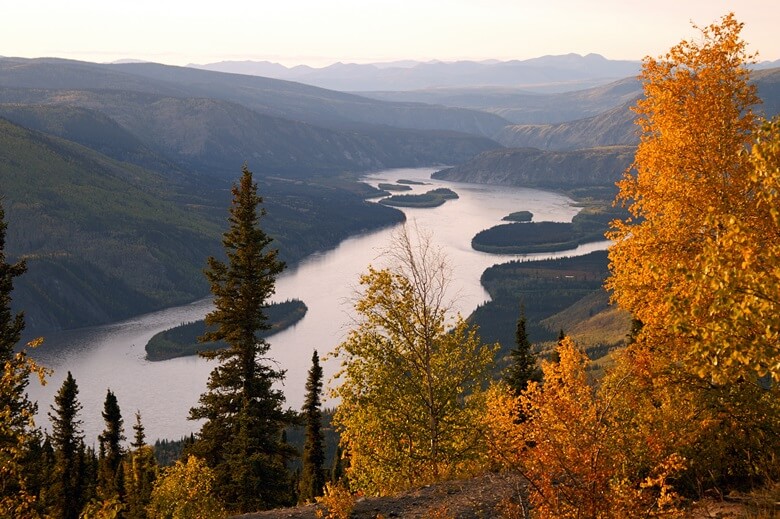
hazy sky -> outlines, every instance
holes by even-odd
[[[269,60],[291,65],[303,63],[319,67],[335,62],[366,62],[405,59],[427,60],[484,59],[525,59],[549,54],[598,53],[612,59],[640,59],[646,55],[658,56],[682,39],[697,35],[690,22],[705,26],[732,10],[745,25],[743,36],[753,51],[759,50],[761,60],[780,60],[780,0],[415,0],[224,0],[220,1],[182,0],[5,0],[0,33],[0,55],[26,57],[52,56],[100,62],[131,58],[171,64],[204,63],[225,60]]]

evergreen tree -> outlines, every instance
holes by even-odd
[[[511,363],[505,376],[505,381],[516,396],[519,396],[527,387],[530,381],[541,381],[541,373],[536,363],[536,356],[532,351],[532,347],[527,335],[525,309],[522,304],[517,323],[515,337],[515,348],[511,350],[510,355]]]
[[[109,388],[104,404],[102,415],[105,422],[105,428],[99,437],[101,455],[99,459],[99,493],[103,499],[109,499],[116,496],[121,498],[124,492],[123,485],[123,474],[120,467],[124,453],[120,443],[126,439],[123,433],[123,421],[117,399],[114,393]]]
[[[285,267],[277,258],[278,250],[268,248],[272,240],[259,226],[260,217],[266,214],[251,173],[245,165],[239,183],[232,188],[233,198],[229,219],[230,228],[222,237],[228,263],[210,257],[205,273],[211,285],[215,309],[205,317],[207,325],[216,327],[199,339],[206,341],[225,341],[229,347],[218,351],[201,353],[205,358],[218,360],[220,364],[212,370],[207,386],[208,391],[201,395],[198,406],[190,410],[190,419],[205,420],[196,442],[189,451],[204,460],[214,469],[216,490],[232,511],[241,512],[287,504],[290,498],[286,461],[293,453],[293,449],[282,441],[281,430],[293,421],[292,413],[283,410],[284,395],[272,385],[282,379],[285,374],[262,361],[270,346],[257,333],[269,329],[265,310],[275,289],[275,278]]]
[[[322,430],[321,395],[323,380],[323,371],[320,365],[317,351],[315,350],[312,357],[312,365],[308,373],[305,401],[303,407],[303,417],[305,421],[306,435],[302,460],[302,471],[299,486],[299,502],[309,502],[322,495],[325,479],[324,465],[325,461],[324,442],[324,436]]]
[[[82,466],[83,434],[81,428],[82,421],[77,417],[82,407],[77,398],[78,394],[78,387],[72,375],[69,371],[67,376],[55,397],[55,402],[49,415],[52,426],[52,434],[51,438],[57,463],[54,488],[55,515],[64,519],[77,519],[83,505],[84,483],[84,473]]]
[[[13,279],[26,271],[26,265],[24,261],[20,261],[13,264],[6,263],[5,250],[5,240],[7,225],[5,221],[5,212],[0,204],[0,364],[7,362],[12,359],[15,347],[20,340],[25,325],[22,311],[14,315],[11,308],[11,294],[13,290]]]
[[[145,445],[145,430],[141,420],[141,416],[140,411],[136,411],[135,416],[137,422],[133,425],[134,435],[134,440],[131,446],[135,450],[139,449]]]
[[[125,473],[126,493],[127,511],[125,515],[126,519],[147,519],[146,508],[150,501],[152,492],[158,473],[158,467],[153,448],[148,445],[142,445],[133,451],[123,465]]]

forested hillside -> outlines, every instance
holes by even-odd
[[[484,152],[463,164],[434,173],[434,178],[465,182],[565,189],[594,186],[612,186],[632,163],[635,149],[633,146],[607,146],[564,152],[546,151],[535,148],[510,148]]]
[[[161,173],[110,158],[74,142],[26,129],[0,118],[0,183],[9,225],[9,255],[28,259],[28,273],[17,285],[13,304],[26,310],[28,329],[39,334],[48,330],[77,327],[108,322],[205,296],[208,288],[201,273],[206,255],[219,252],[219,236],[224,227],[224,208],[228,198],[228,183],[172,168]],[[390,208],[364,202],[362,189],[349,190],[327,181],[293,182],[268,178],[262,185],[272,211],[266,226],[277,238],[286,260],[295,261],[315,251],[331,247],[344,237],[360,231],[400,221],[404,215]],[[168,164],[108,120],[79,109],[55,109],[56,120],[45,111],[47,124],[63,123],[59,132],[133,162],[164,166]],[[95,119],[105,125],[91,126]],[[121,137],[109,141],[104,136]]]

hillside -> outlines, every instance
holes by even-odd
[[[528,124],[507,126],[496,136],[496,140],[505,146],[512,148],[531,147],[540,149],[561,151],[617,145],[637,145],[639,136],[634,122],[635,114],[629,109],[634,103],[633,101],[611,109],[598,115],[573,121],[554,124]]]
[[[597,251],[583,256],[535,261],[514,261],[493,266],[482,272],[481,283],[490,295],[491,300],[478,307],[469,317],[469,321],[477,325],[482,340],[488,343],[499,341],[501,348],[497,358],[503,357],[514,345],[514,331],[522,303],[524,306],[529,340],[536,344],[555,340],[560,329],[554,327],[561,323],[569,323],[561,318],[546,320],[572,307],[588,296],[602,291],[603,282],[608,273],[607,251]],[[601,342],[596,338],[593,344]]]
[[[634,145],[638,143],[638,129],[633,122],[636,115],[630,110],[640,92],[632,96],[632,84],[628,81],[624,85],[628,99],[622,103],[594,116],[552,124],[530,124],[508,125],[494,138],[506,147],[533,147],[548,150],[569,150],[616,145]],[[758,113],[770,118],[780,113],[780,67],[753,72],[752,80],[763,103],[755,108]],[[571,95],[571,99],[576,99],[576,95]]]
[[[162,97],[193,98],[206,98],[235,103],[261,114],[332,128],[361,124],[390,126],[407,129],[456,131],[486,137],[490,137],[507,124],[506,120],[492,114],[464,109],[406,103],[390,103],[287,81],[254,76],[231,74],[149,63],[99,64],[57,59],[34,59],[0,58],[0,86],[12,89],[25,89],[59,91],[122,91],[156,95]]]
[[[124,318],[149,308],[157,308],[192,299],[204,293],[206,288],[199,272],[203,255],[217,253],[219,228],[202,207],[192,206],[187,210],[168,199],[164,193],[170,184],[160,176],[142,169],[121,164],[77,145],[22,128],[0,119],[0,182],[8,223],[7,251],[11,257],[25,257],[28,263],[28,273],[15,284],[14,305],[24,309],[29,330],[82,326]]]
[[[108,129],[106,141],[117,142],[111,146],[141,147],[148,151],[138,158],[145,167],[164,167],[164,163],[175,164],[181,169],[222,177],[233,175],[234,163],[246,160],[263,165],[264,170],[280,175],[295,176],[399,167],[461,162],[482,151],[500,146],[487,138],[436,130],[406,130],[389,127],[366,127],[359,130],[334,130],[262,114],[238,104],[214,99],[169,97],[121,90],[96,91],[0,90],[0,100],[12,100],[0,109],[0,115],[42,131],[52,131],[61,136],[92,147],[105,148],[107,143],[85,142],[85,134],[100,134],[103,128]],[[151,164],[149,155],[154,155],[157,164]],[[83,109],[77,115],[74,111],[75,107]],[[126,159],[135,161],[132,155]]]
[[[220,235],[224,231],[229,199],[229,183],[171,171],[162,174],[102,155],[81,145],[22,127],[0,118],[0,191],[8,225],[7,254],[12,258],[26,257],[29,271],[15,282],[14,308],[24,309],[29,333],[106,323],[205,296],[209,290],[201,272],[207,256],[221,254]],[[264,223],[286,260],[294,262],[315,251],[332,247],[351,234],[401,221],[404,215],[394,209],[364,202],[363,195],[323,181],[297,182],[269,179],[260,184],[269,214]]]
[[[562,152],[547,151],[531,148],[504,149],[485,152],[461,165],[436,172],[434,178],[456,181],[519,186],[557,188],[570,188],[593,186],[612,186],[633,162],[634,146],[613,146]]]

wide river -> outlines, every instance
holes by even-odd
[[[82,409],[81,416],[87,443],[93,444],[104,425],[101,415],[107,388],[116,394],[125,422],[126,435],[131,436],[135,410],[140,410],[148,438],[178,439],[199,429],[199,425],[186,419],[189,411],[204,390],[214,363],[193,356],[160,362],[146,362],[144,346],[155,333],[182,323],[201,319],[210,308],[209,299],[167,309],[109,325],[63,332],[47,336],[45,345],[33,354],[35,358],[55,371],[44,387],[33,381],[30,386],[30,397],[39,403],[38,425],[50,429],[48,414],[55,394],[69,370],[77,381]],[[482,272],[491,265],[519,258],[545,258],[583,254],[606,247],[608,242],[597,242],[561,253],[506,256],[481,253],[471,249],[470,242],[475,233],[500,223],[503,216],[518,210],[531,210],[535,221],[569,221],[578,211],[572,200],[561,194],[533,189],[448,182],[429,179],[434,168],[388,170],[368,175],[365,180],[372,185],[404,179],[423,181],[428,185],[415,185],[412,192],[417,193],[438,187],[450,187],[461,197],[436,208],[404,209],[409,222],[432,234],[433,239],[444,251],[453,269],[454,308],[465,316],[489,297],[479,283]],[[300,408],[313,348],[324,356],[343,340],[352,321],[352,305],[359,278],[369,264],[382,265],[382,250],[389,246],[394,227],[346,239],[333,250],[313,255],[277,278],[275,301],[298,297],[308,305],[308,313],[297,325],[269,338],[270,356],[287,373],[283,388],[290,408]],[[338,362],[331,360],[324,363],[326,381],[335,372]]]

